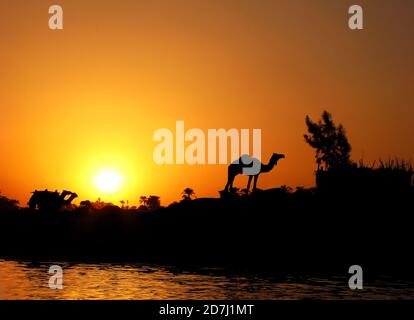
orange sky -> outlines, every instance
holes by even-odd
[[[368,161],[396,156],[410,160],[414,153],[413,131],[414,103],[414,2],[402,0],[342,1],[322,0],[253,1],[249,0],[170,1],[82,0],[59,1],[27,0],[1,0],[0,5],[0,191],[25,205],[32,189],[75,190],[80,200],[101,198],[115,202],[126,198],[135,205],[140,194],[158,194],[164,204],[178,199],[186,186],[193,187],[199,197],[216,196],[226,182],[226,165],[182,165],[158,166],[153,162],[152,153],[155,146],[151,135],[159,128],[175,128],[176,120],[184,120],[187,128],[262,128],[263,159],[275,152],[287,154],[276,170],[259,178],[259,188],[268,188],[283,185],[313,185],[314,154],[303,140],[305,116],[319,117],[323,109],[330,110],[336,121],[344,124],[353,147],[353,160],[363,157]],[[93,178],[101,168],[118,168],[125,178],[122,189],[114,194],[101,194],[94,185]],[[350,31],[347,24],[348,7],[357,2],[365,8],[365,31]],[[64,31],[48,30],[48,5],[60,3],[64,10]],[[247,178],[239,177],[235,185],[244,186]]]

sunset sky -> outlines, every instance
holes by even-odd
[[[259,178],[258,188],[269,188],[283,185],[312,187],[315,164],[313,151],[304,141],[306,114],[317,119],[325,108],[332,113],[335,121],[344,124],[353,147],[352,158],[357,161],[362,158],[368,161],[398,157],[410,160],[414,154],[413,128],[414,122],[414,1],[398,0],[345,1],[273,0],[190,0],[186,1],[92,0],[49,1],[39,0],[0,0],[0,189],[3,195],[17,199],[25,206],[33,189],[70,190],[79,194],[77,201],[100,198],[119,204],[119,200],[128,200],[135,206],[140,195],[159,195],[164,205],[178,199],[184,187],[192,187],[199,197],[217,196],[226,183],[226,165],[155,165],[152,156],[154,146],[152,135],[159,128],[175,129],[175,122],[183,119],[187,128],[251,128],[262,128],[262,153],[265,163],[273,152],[286,154],[275,170]],[[118,192],[106,193],[95,187],[96,175],[105,171],[117,172],[123,178]],[[348,27],[348,7],[358,3],[364,7],[364,31],[351,31]],[[48,6],[57,3],[64,9],[64,31],[53,31],[48,28]],[[244,188],[247,178],[239,176],[235,185]]]

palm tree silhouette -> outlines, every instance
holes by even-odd
[[[140,196],[139,203],[144,206],[148,206],[148,200],[147,196]]]
[[[281,191],[286,194],[292,193],[292,191],[293,191],[291,187],[284,185],[283,184],[280,188]]]
[[[182,193],[182,199],[185,200],[192,200],[193,197],[196,197],[194,190],[191,188],[185,188]]]

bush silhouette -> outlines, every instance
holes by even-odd
[[[370,194],[395,194],[409,192],[412,186],[413,169],[410,163],[396,159],[385,163],[381,161],[378,166],[374,163],[371,167],[361,161],[358,165],[327,170],[319,169],[316,173],[316,184],[319,190],[326,192],[358,193],[367,195]]]
[[[18,209],[18,205],[20,203],[16,200],[9,199],[8,197],[1,195],[1,191],[0,194],[0,211],[12,211]]]

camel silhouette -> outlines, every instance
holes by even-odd
[[[248,157],[249,156],[244,155],[236,161],[229,165],[228,170],[228,178],[227,183],[224,189],[225,193],[230,191],[230,193],[233,188],[233,183],[235,178],[238,174],[242,174],[244,168],[251,168],[254,161],[260,161],[257,159]],[[264,173],[269,172],[276,166],[279,159],[285,158],[285,155],[281,154],[273,153],[268,163],[269,164],[265,164],[261,163],[259,173],[250,175],[248,175],[249,177],[247,186],[246,190],[247,194],[249,191],[252,179],[254,176],[254,180],[253,191],[256,191],[257,181],[260,173]],[[250,159],[250,164],[247,164],[243,157],[247,157]]]
[[[55,210],[59,210],[66,206],[70,205],[71,203],[78,195],[75,193],[65,190],[60,194],[56,191],[52,192],[47,190],[41,191],[35,190],[32,194],[28,204],[30,209],[48,210],[52,211]]]

